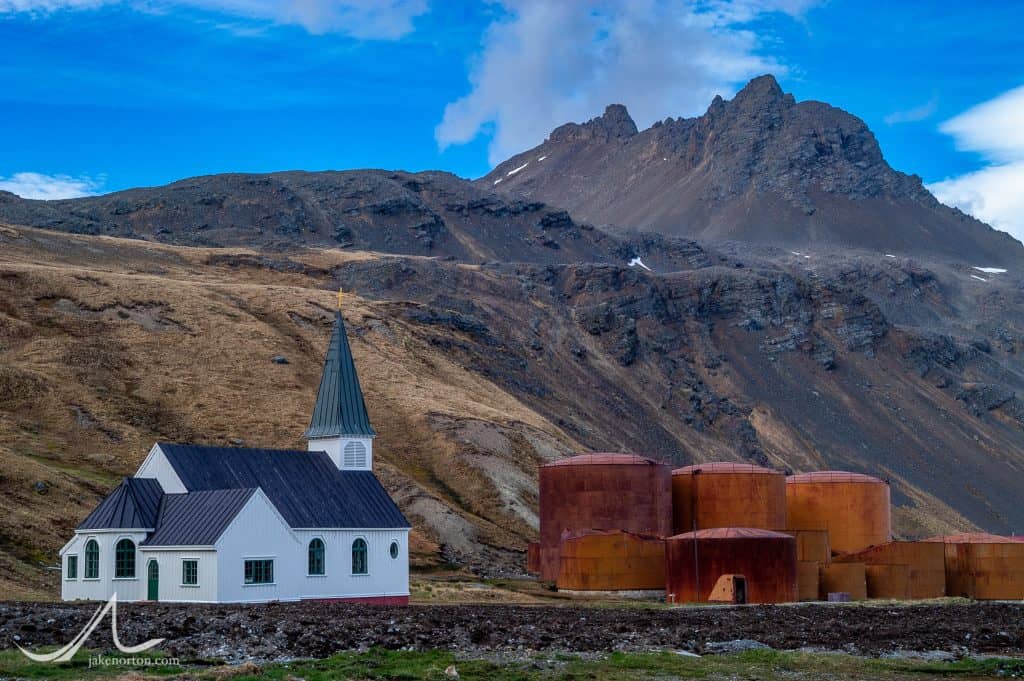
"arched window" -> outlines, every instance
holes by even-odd
[[[125,538],[117,542],[115,550],[115,578],[134,578],[136,557],[135,544],[129,539]]]
[[[99,578],[99,548],[98,543],[91,539],[86,542],[85,550],[84,579],[95,579]]]
[[[352,543],[352,574],[359,575],[368,574],[367,555],[367,545],[364,539],[358,538]]]
[[[343,452],[343,468],[365,468],[367,464],[367,450],[364,443],[357,441],[349,441],[345,446]]]
[[[315,538],[309,542],[308,551],[308,575],[325,575],[325,546],[323,541],[319,538]]]

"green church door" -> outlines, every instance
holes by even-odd
[[[159,566],[157,560],[150,560],[148,564],[148,600],[153,601],[157,601],[159,592]]]

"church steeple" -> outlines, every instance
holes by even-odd
[[[334,327],[325,361],[318,393],[309,428],[304,433],[310,451],[326,451],[341,469],[367,470],[372,468],[372,439],[376,434],[370,423],[348,340],[340,308],[337,313]],[[342,296],[339,291],[339,309]]]

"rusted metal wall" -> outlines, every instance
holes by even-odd
[[[530,574],[539,574],[540,570],[540,547],[539,542],[529,542],[527,548],[527,562],[526,571]]]
[[[671,534],[671,473],[669,467],[649,459],[625,454],[594,454],[574,457],[543,466],[540,471],[540,572],[542,579],[557,580],[559,571],[559,555],[562,533],[598,529],[619,529],[638,534],[664,537]]]
[[[720,462],[683,467],[672,471],[673,520],[674,532],[681,533],[702,529],[725,527],[749,527],[780,531],[786,529],[786,495],[785,476],[781,472],[748,464]]]
[[[910,576],[910,567],[905,564],[867,564],[865,568],[866,585],[868,598],[877,599],[890,599],[905,600],[909,598]]]
[[[603,591],[660,590],[665,588],[665,544],[663,539],[620,531],[594,531],[578,534],[564,533],[560,549],[560,568],[556,583],[559,590]]]
[[[819,567],[820,565],[818,561],[798,561],[798,572],[797,576],[798,598],[801,601],[814,601],[819,599]]]
[[[831,562],[832,556],[829,541],[829,533],[825,530],[787,530],[786,533],[794,537],[797,543],[797,555],[799,561],[814,561],[824,564]]]
[[[943,538],[934,538],[930,541],[948,540],[940,544],[944,547],[947,590],[947,595],[986,600],[1024,600],[1024,543],[1005,537],[993,535],[959,535]]]
[[[796,601],[798,597],[796,549],[796,540],[787,534],[752,528],[723,528],[705,530],[677,535],[666,539],[666,600],[671,603],[706,602],[718,578],[725,574],[742,574],[746,579],[747,603],[775,603]]]
[[[820,566],[819,575],[820,582],[819,587],[819,595],[822,600],[827,600],[829,593],[843,592],[850,594],[851,600],[865,600],[867,596],[866,570],[864,563],[848,562],[850,563],[834,563]]]
[[[787,477],[786,489],[788,530],[828,530],[831,550],[841,553],[852,552],[889,541],[891,537],[890,489],[886,482],[866,475],[834,471],[826,471]]]
[[[932,542],[917,542],[893,541],[834,558],[838,562],[862,562],[869,566],[876,565],[906,565],[908,570],[908,586],[904,598],[917,599],[942,598],[946,593],[945,553],[940,543]],[[869,598],[902,598],[894,595],[875,595],[872,591],[869,570],[868,593]]]

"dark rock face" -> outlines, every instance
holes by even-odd
[[[317,172],[290,172],[265,175],[219,175],[194,178],[151,189],[135,189],[103,196],[61,201],[28,201],[9,195],[0,200],[0,221],[76,233],[119,236],[195,246],[243,246],[275,251],[307,246],[345,248],[412,255],[440,256],[473,262],[485,260],[544,262],[609,260],[616,256],[619,241],[574,220],[563,210],[553,209],[540,202],[511,199],[478,188],[464,180],[443,172],[411,173],[376,171]]]
[[[937,202],[918,177],[894,171],[885,161],[876,139],[861,119],[819,101],[796,102],[770,75],[754,79],[729,102],[717,97],[702,117],[667,119],[639,133],[622,105],[610,106],[603,116],[582,124],[566,124],[556,129],[544,143],[499,165],[478,183],[486,187],[567,208],[576,217],[599,224],[645,229],[685,237],[744,240],[807,247],[825,243],[912,254],[930,253],[988,262],[1023,262],[1024,247],[1009,236]]]

